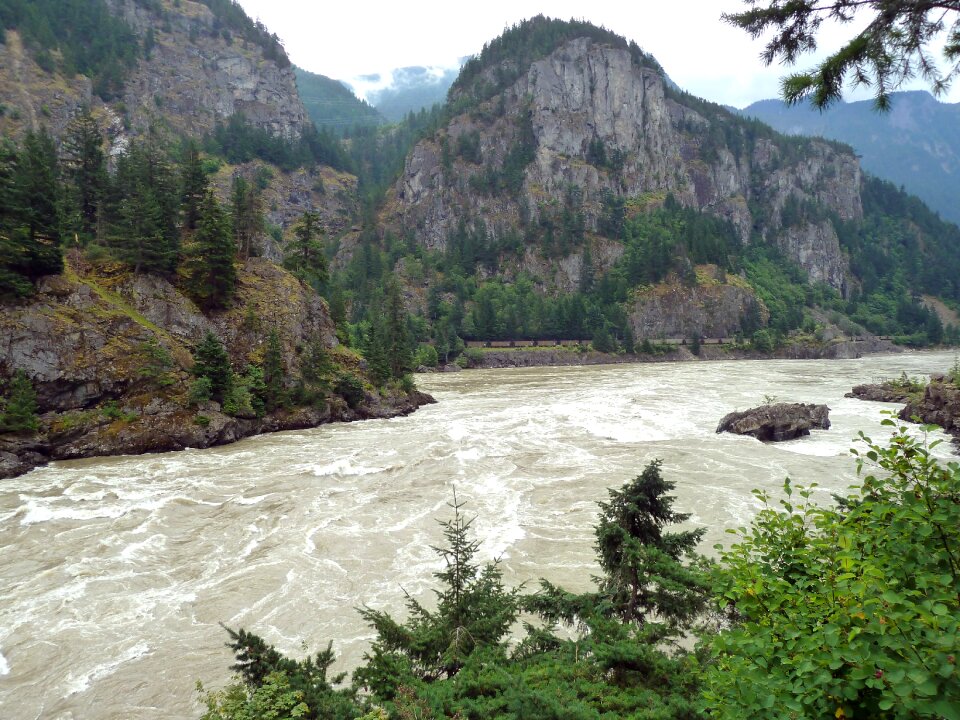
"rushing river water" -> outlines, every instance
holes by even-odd
[[[947,370],[953,353],[917,353],[841,361],[749,361],[481,371],[419,377],[419,384],[440,401],[406,418],[330,426],[263,436],[218,449],[58,463],[0,485],[0,717],[11,720],[39,718],[191,718],[201,712],[192,688],[198,678],[215,687],[228,682],[231,658],[220,623],[253,629],[289,653],[300,655],[301,642],[318,651],[332,638],[344,669],[359,662],[371,636],[353,608],[361,604],[402,613],[403,591],[427,599],[438,560],[430,546],[442,540],[436,520],[446,518],[454,490],[476,520],[483,558],[502,556],[507,580],[513,585],[543,577],[574,589],[586,589],[593,571],[592,530],[598,499],[634,476],[653,458],[663,458],[665,475],[676,482],[677,510],[694,512],[691,522],[710,528],[703,549],[730,538],[722,529],[746,524],[757,508],[750,488],[778,489],[786,476],[829,489],[842,490],[856,480],[848,450],[859,429],[879,440],[889,434],[880,424],[886,405],[842,398],[853,384],[883,377]],[[760,404],[768,394],[784,401],[827,402],[834,428],[776,446],[713,431],[723,413]]]

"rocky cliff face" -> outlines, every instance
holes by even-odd
[[[276,62],[266,59],[258,46],[238,38],[232,38],[217,27],[215,15],[202,3],[186,0],[176,3],[164,2],[161,15],[131,0],[112,0],[113,6],[140,35],[154,28],[156,43],[148,59],[142,61],[126,82],[123,100],[131,126],[138,129],[148,127],[159,118],[171,119],[178,130],[195,136],[207,131],[218,121],[237,113],[243,113],[248,122],[275,135],[290,138],[299,137],[308,119],[298,94],[292,66],[280,67]]]
[[[414,148],[394,189],[386,220],[412,231],[424,246],[441,249],[460,220],[483,221],[490,236],[499,237],[509,228],[534,222],[558,208],[576,187],[588,230],[598,232],[605,196],[619,196],[629,203],[670,192],[683,204],[730,220],[744,243],[759,241],[776,244],[815,281],[822,281],[843,292],[848,284],[848,267],[831,223],[806,213],[784,218],[790,208],[816,206],[845,220],[861,218],[860,169],[855,156],[824,142],[787,140],[758,132],[724,110],[667,89],[659,72],[634,64],[629,51],[583,39],[571,41],[530,66],[517,82],[492,99],[453,119],[449,125]],[[488,193],[481,189],[490,172],[505,167],[524,144],[532,152],[517,193]],[[488,80],[494,80],[498,68],[487,69]],[[457,152],[466,142],[477,150]]]
[[[325,301],[293,276],[264,258],[251,258],[240,269],[235,303],[228,311],[206,316],[170,282],[157,276],[133,274],[117,265],[93,266],[72,254],[64,274],[44,278],[30,302],[4,306],[0,318],[0,377],[9,377],[16,369],[25,372],[35,386],[41,416],[38,434],[0,435],[0,477],[17,474],[50,460],[113,454],[150,452],[228,443],[259,432],[308,427],[329,421],[391,416],[408,412],[433,399],[419,393],[362,391],[363,397],[346,399],[332,393],[307,406],[278,410],[263,417],[235,417],[224,414],[217,403],[192,406],[188,398],[193,360],[191,351],[208,331],[214,333],[227,349],[235,370],[242,373],[249,363],[263,363],[268,334],[275,329],[281,341],[287,378],[301,377],[304,363],[317,344],[326,350],[334,371],[354,376],[359,384],[364,376],[363,362],[354,354],[339,347]],[[169,357],[158,382],[154,349],[160,347]]]
[[[664,282],[636,293],[628,308],[628,317],[635,337],[643,339],[700,337],[705,338],[730,338],[740,332],[745,317],[752,316],[762,323],[766,322],[768,313],[751,288],[738,277],[721,277],[713,267],[705,266],[697,270],[698,283],[686,286],[676,275],[672,275]]]
[[[41,409],[59,411],[85,409],[123,396],[143,381],[138,372],[145,364],[145,343],[154,340],[169,351],[174,362],[171,372],[182,381],[192,365],[190,351],[209,331],[217,335],[226,346],[237,369],[261,358],[269,329],[275,327],[284,344],[291,374],[299,371],[297,350],[316,340],[329,350],[337,346],[335,331],[324,301],[298,280],[266,259],[252,258],[245,263],[240,274],[236,301],[230,310],[206,317],[168,281],[157,276],[133,274],[119,265],[93,267],[73,255],[64,274],[47,277],[40,282],[37,295],[28,303],[4,307],[0,322],[0,368],[5,376],[21,368],[35,384]]]
[[[94,94],[90,80],[80,75],[72,78],[44,71],[24,48],[17,32],[8,32],[6,42],[0,46],[0,87],[6,109],[0,121],[0,132],[12,136],[26,129],[44,126],[58,136],[81,107],[89,106],[99,115],[106,115],[114,152],[121,151],[130,135],[141,133],[152,126],[194,136],[201,135],[235,113],[243,113],[250,123],[275,135],[291,138],[300,136],[308,120],[298,95],[293,70],[265,57],[261,47],[241,38],[235,38],[217,27],[217,19],[207,6],[193,0],[160,0],[153,10],[133,0],[110,0],[110,8],[125,20],[142,39],[148,31],[153,31],[154,45],[148,57],[142,58],[126,79],[121,98],[106,104]]]

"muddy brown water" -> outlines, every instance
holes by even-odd
[[[595,568],[592,547],[596,503],[655,458],[663,459],[665,475],[676,482],[676,509],[693,513],[691,523],[709,528],[703,550],[730,539],[722,530],[747,523],[758,507],[751,488],[779,489],[785,476],[821,484],[823,499],[857,480],[849,449],[858,431],[886,438],[882,412],[896,407],[842,398],[857,383],[901,374],[922,375],[952,366],[953,352],[876,356],[850,361],[745,361],[477,371],[418,377],[418,384],[440,401],[410,416],[262,436],[221,448],[58,463],[0,484],[0,717],[12,720],[40,718],[196,718],[201,710],[193,687],[198,679],[215,688],[229,682],[230,655],[219,622],[255,630],[287,652],[317,651],[332,638],[343,670],[359,663],[372,635],[354,610],[360,604],[402,613],[404,590],[427,601],[438,559],[430,547],[441,540],[437,519],[446,518],[454,490],[475,519],[483,559],[501,556],[508,583],[535,583],[540,576],[573,589],[585,589]],[[722,414],[761,403],[767,395],[783,401],[826,402],[831,408],[832,429],[777,446],[713,432]]]

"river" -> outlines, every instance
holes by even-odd
[[[730,538],[723,529],[747,523],[758,507],[751,488],[779,489],[786,475],[801,483],[819,482],[824,501],[856,480],[848,449],[860,429],[877,439],[888,437],[881,412],[894,406],[842,398],[852,385],[885,377],[927,374],[953,365],[953,352],[875,356],[849,361],[742,361],[473,371],[418,377],[418,383],[440,401],[407,417],[265,435],[222,448],[58,463],[0,483],[0,716],[12,720],[39,718],[197,718],[196,679],[216,688],[228,682],[231,657],[219,622],[254,630],[285,651],[299,656],[303,642],[314,652],[333,639],[342,669],[357,665],[372,636],[353,609],[362,604],[402,613],[404,591],[427,600],[438,559],[429,546],[442,540],[436,520],[446,518],[454,489],[475,520],[483,559],[501,556],[508,583],[534,585],[540,576],[573,589],[586,589],[594,567],[592,545],[596,502],[637,474],[652,458],[662,458],[664,475],[677,483],[675,509],[693,513],[690,523],[709,528],[703,551]],[[834,427],[797,441],[772,445],[713,431],[722,414],[762,403],[767,395],[782,401],[827,402]]]

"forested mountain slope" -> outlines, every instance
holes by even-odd
[[[803,106],[788,106],[778,100],[759,101],[741,110],[743,115],[761,120],[783,133],[830,138],[850,144],[858,155],[865,170],[913,193],[950,222],[960,223],[960,121],[960,104],[939,103],[927,91],[898,92],[891,95],[892,107],[889,113],[876,113],[871,101],[839,103],[822,112]]]
[[[339,133],[357,126],[376,126],[384,123],[385,119],[375,108],[356,97],[353,92],[337,80],[296,67],[294,69],[298,91],[308,115],[318,128],[328,128]]]
[[[432,336],[443,346],[449,338],[582,337],[625,347],[642,338],[701,335],[777,334],[843,323],[848,332],[870,331],[938,342],[944,336],[941,322],[914,299],[923,293],[960,301],[957,231],[893,189],[864,177],[852,149],[836,142],[784,136],[763,125],[671,88],[655,60],[613,33],[582,23],[566,23],[539,17],[508,30],[463,67],[438,127],[413,148],[379,215],[385,231],[378,239],[370,234],[340,248],[350,287],[361,288],[385,262],[406,277],[411,307],[421,312]],[[698,311],[704,305],[724,307],[718,314]]]

